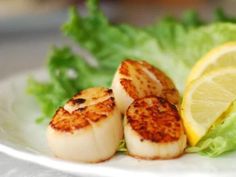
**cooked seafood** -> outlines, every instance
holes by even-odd
[[[125,139],[129,155],[139,158],[146,159],[169,159],[174,158],[180,156],[183,152],[186,146],[186,138],[181,120],[176,107],[164,99],[160,97],[149,96],[151,97],[147,97],[135,100],[129,107],[126,113],[124,123],[124,131]]]
[[[173,104],[178,105],[179,101],[179,94],[172,81],[162,72],[156,68],[144,61],[124,60],[120,65],[115,75],[113,80],[112,87],[114,94],[115,100],[120,111],[124,114],[130,104],[136,99],[152,95],[156,96],[160,96],[166,99]]]
[[[48,143],[51,150],[57,157],[68,160],[87,162],[100,162],[109,159],[114,155],[123,136],[123,132],[121,115],[115,104],[113,94],[111,89],[96,87],[98,88],[93,88],[87,89],[79,93],[66,103],[65,106],[58,109],[48,127],[47,134]]]

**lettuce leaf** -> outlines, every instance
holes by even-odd
[[[196,145],[198,146],[192,147],[187,149],[188,152],[198,152],[202,154],[207,156],[214,157],[218,156],[222,154],[236,149],[236,101],[234,101],[234,102],[230,108],[221,118],[223,121],[219,123],[210,129],[206,136]]]
[[[123,59],[130,58],[138,60],[145,60],[159,68],[172,78],[180,92],[183,91],[185,79],[193,64],[207,51],[215,46],[227,41],[236,40],[236,25],[232,23],[218,23],[208,24],[199,18],[198,14],[193,11],[187,11],[181,19],[177,19],[173,17],[166,17],[162,20],[144,27],[137,27],[125,24],[111,24],[108,19],[99,8],[97,0],[86,0],[88,12],[87,16],[83,16],[74,8],[70,9],[69,19],[62,27],[63,33],[77,43],[79,48],[84,50],[90,54],[95,60],[96,65],[92,65],[85,59],[89,57],[75,52],[70,46],[60,48],[54,47],[50,53],[47,64],[47,68],[49,75],[49,82],[41,82],[31,78],[28,85],[28,92],[35,97],[42,111],[42,115],[39,120],[39,122],[52,117],[56,109],[65,103],[65,101],[77,92],[83,89],[94,86],[104,86],[109,87],[115,71],[119,64]],[[229,21],[234,18],[224,15],[224,19],[221,14],[221,21]]]
[[[186,36],[186,39],[182,47],[181,46],[180,54],[185,63],[190,67],[207,52],[211,49],[226,42],[232,41],[236,40],[235,30],[236,32],[236,25],[232,23],[213,23],[215,24],[207,25],[203,26],[196,29],[191,30]]]
[[[68,22],[63,25],[63,30],[64,34],[72,39],[77,42],[80,46],[88,51],[95,57],[100,68],[102,68],[114,71],[122,60],[126,58],[142,59],[145,55],[149,56],[156,53],[159,51],[159,47],[155,39],[153,38],[145,32],[137,28],[127,25],[111,25],[101,11],[97,9],[96,14],[94,8],[88,6],[89,16],[85,17],[81,17],[77,10],[73,8],[70,11],[70,16]],[[156,64],[156,60],[153,56],[147,59],[151,63]]]
[[[47,67],[50,79],[49,82],[40,82],[31,77],[30,77],[28,81],[27,92],[35,97],[41,109],[42,114],[37,120],[38,123],[51,118],[59,106],[63,105],[66,101],[79,91],[89,87],[96,86],[100,86],[109,87],[112,77],[108,77],[114,74],[109,71],[103,69],[101,73],[100,68],[93,67],[89,64],[85,62],[85,60],[81,58],[81,56],[77,55],[72,52],[72,49],[67,47],[59,48],[54,47],[51,52],[47,65]]]

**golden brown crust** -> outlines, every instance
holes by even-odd
[[[94,102],[94,100],[96,100],[100,98],[104,98],[108,97],[113,96],[113,93],[111,89],[107,89],[102,87],[96,87],[94,88],[90,88],[83,90],[72,97],[66,104],[72,106],[72,107],[76,106],[80,107],[81,105],[82,107],[84,106],[80,104],[90,104],[90,102]]]
[[[91,90],[90,88],[90,94],[94,94],[93,98],[88,97],[89,93],[88,94],[86,90],[81,93],[77,94],[70,100],[66,103],[75,108],[72,113],[70,112],[64,108],[59,108],[53,117],[53,118],[50,123],[50,126],[55,129],[59,131],[68,132],[72,132],[90,125],[91,122],[97,122],[109,116],[112,112],[115,106],[114,98],[111,96],[112,92],[110,89],[104,89],[100,90],[99,89],[99,93],[97,92],[100,97],[99,97],[95,94],[94,93],[98,90]],[[100,98],[104,98],[104,100],[101,100],[94,104],[89,104],[87,106],[86,102],[91,103],[91,99],[102,99]],[[80,105],[83,104],[82,106]]]
[[[72,114],[71,114],[63,108],[59,108],[55,114],[53,118],[50,123],[50,126],[54,129],[67,132],[72,132],[73,130],[88,126],[89,124],[89,123],[86,119],[82,118],[77,118],[82,116],[76,113]]]
[[[127,121],[134,130],[144,139],[141,140],[149,140],[155,142],[166,143],[176,141],[180,138],[183,132],[182,124],[176,107],[161,97],[151,96],[135,100],[129,107],[126,114]]]
[[[139,97],[139,96],[137,91],[131,80],[122,78],[120,81],[121,84],[126,91],[129,95],[131,97],[134,99],[140,98]]]
[[[140,98],[151,95],[160,96],[167,99],[167,100],[173,104],[178,105],[179,101],[179,94],[173,83],[170,78],[163,73],[163,72],[151,65],[144,61],[136,61],[128,59],[122,62],[119,69],[119,72],[122,76],[120,83],[129,95],[131,97],[134,99]],[[148,71],[153,74],[154,78],[153,78],[144,70]],[[143,87],[136,87],[136,85],[140,85]],[[131,78],[130,75],[131,75],[135,76]],[[157,81],[161,82],[158,85]]]
[[[171,79],[160,70],[151,65],[144,61],[141,61],[142,64],[151,72],[155,74],[156,78],[160,81],[162,86],[163,86],[162,92],[160,96],[167,99],[170,103],[177,105],[179,104],[179,97],[180,97],[178,92],[174,84]]]
[[[123,61],[120,68],[119,69],[120,74],[121,74],[128,77],[130,76],[128,62],[125,62],[129,60],[124,60],[126,61]]]

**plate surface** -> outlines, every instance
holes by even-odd
[[[197,155],[198,154],[187,154],[178,159],[170,160],[160,160],[152,161],[138,160],[128,156],[120,154],[117,155],[110,160],[103,163],[95,164],[72,163],[55,158],[50,152],[47,146],[45,135],[45,131],[47,124],[41,125],[35,124],[35,118],[41,113],[33,97],[29,96],[25,91],[27,79],[28,79],[29,75],[33,75],[37,78],[46,79],[47,75],[45,71],[40,70],[19,74],[0,82],[0,151],[14,157],[66,172],[74,174],[78,174],[86,176],[101,176],[106,177],[129,176],[133,176],[137,177],[142,176],[148,177],[155,176],[190,176],[235,176],[236,168],[235,169],[236,157],[236,153],[229,153],[217,158],[209,158]]]

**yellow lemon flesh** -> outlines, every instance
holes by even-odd
[[[229,42],[215,48],[210,51],[197,62],[192,69],[187,80],[187,81],[186,85],[190,84],[189,83],[203,75],[208,73],[214,70],[217,70],[222,68],[231,67],[236,67],[236,42]]]
[[[188,85],[183,96],[183,101],[181,107],[181,113],[184,124],[189,141],[192,146],[196,145],[199,140],[206,134],[209,129],[225,111],[229,108],[231,104],[236,98],[236,67],[234,68],[227,68],[215,70],[196,79],[189,84]]]

